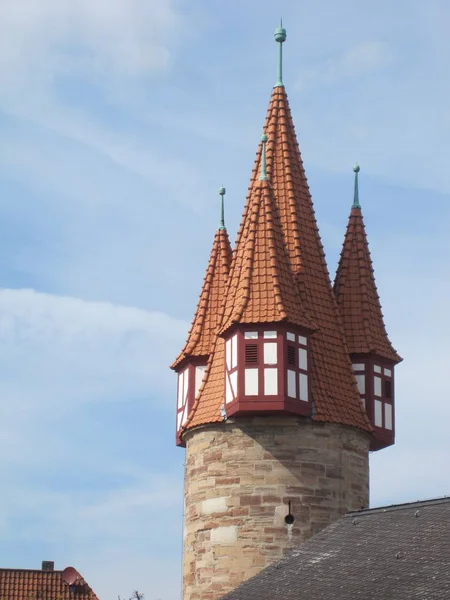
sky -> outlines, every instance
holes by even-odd
[[[331,275],[335,272],[352,199],[354,162],[360,163],[360,196],[388,332],[404,361],[397,369],[396,391],[397,445],[371,456],[371,505],[376,506],[450,494],[448,464],[450,288],[450,93],[449,3],[444,0],[356,1],[227,0],[0,0],[0,566],[40,569],[42,560],[55,560],[55,568],[75,566],[103,600],[142,591],[147,600],[174,600],[180,597],[184,450],[175,447],[175,375],[167,368],[183,344],[197,300],[219,216],[218,187],[226,185],[226,223],[232,240],[236,233],[276,71],[276,49],[272,36],[281,14],[289,37],[284,47],[284,77]]]

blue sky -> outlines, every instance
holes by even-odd
[[[330,270],[334,274],[352,200],[353,162],[360,162],[360,195],[389,335],[405,360],[397,369],[397,445],[370,458],[372,505],[413,500],[450,493],[450,478],[443,467],[448,457],[448,400],[450,257],[450,144],[448,3],[441,0],[364,3],[352,0],[322,2],[183,0],[4,0],[0,4],[0,286],[0,566],[38,568],[42,560],[56,560],[56,568],[75,565],[104,600],[142,589],[148,600],[176,600],[180,590],[182,483],[184,452],[174,446],[175,377],[167,367],[182,345],[197,299],[219,215],[218,186],[226,185],[226,219],[233,240],[240,220],[250,173],[275,75],[276,49],[271,35],[281,13],[287,30],[284,76]]]

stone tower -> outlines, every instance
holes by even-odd
[[[393,410],[393,388],[385,385],[388,371],[400,360],[386,338],[380,308],[361,218],[348,230],[336,282],[336,296],[331,285],[282,76],[281,52],[287,34],[281,26],[274,33],[279,49],[278,73],[257,154],[235,247],[232,253],[223,218],[223,187],[221,223],[215,237],[200,298],[186,345],[172,366],[178,374],[176,444],[186,447],[183,578],[183,600],[215,600],[279,558],[291,547],[321,530],[346,512],[368,506],[369,477],[368,462],[369,447],[376,449],[392,443],[393,428],[385,430],[390,421],[375,422],[375,400],[386,404],[386,398],[375,397],[379,387],[372,380],[382,368],[383,392],[390,391]],[[370,341],[348,348],[344,334],[363,330],[368,317],[373,323],[373,335],[387,340],[382,350]],[[365,271],[359,278],[354,275],[359,266]]]

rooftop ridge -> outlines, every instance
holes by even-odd
[[[350,518],[356,516],[364,516],[370,514],[382,512],[389,512],[399,510],[405,510],[407,509],[425,506],[430,506],[445,503],[450,503],[450,495],[441,497],[396,504],[361,509],[356,511],[352,511],[345,514],[343,518]]]

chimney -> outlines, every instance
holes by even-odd
[[[42,561],[42,571],[53,571],[54,569],[54,561]]]

